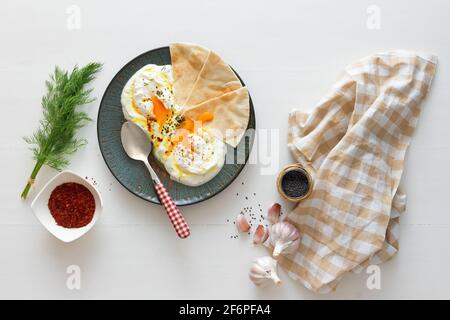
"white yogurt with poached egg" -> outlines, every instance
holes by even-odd
[[[121,101],[123,112],[126,119],[137,124],[147,132],[153,144],[153,155],[162,163],[172,179],[186,185],[193,186],[199,186],[211,180],[220,171],[224,164],[226,151],[225,144],[214,136],[195,119],[185,119],[181,116],[182,108],[174,103],[174,98],[172,88],[173,81],[171,65],[160,66],[152,64],[145,66],[135,73],[127,82],[122,92]]]

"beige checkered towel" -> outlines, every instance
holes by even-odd
[[[434,56],[398,51],[369,56],[347,67],[344,74],[325,98],[321,100],[310,115],[294,109],[289,118],[289,146],[297,161],[309,167],[314,173],[314,188],[309,198],[303,201],[287,216],[287,220],[298,227],[302,235],[300,248],[294,256],[282,256],[279,264],[288,270],[289,274],[313,291],[326,292],[333,290],[346,272],[359,270],[369,264],[379,264],[389,259],[398,251],[399,229],[399,216],[405,209],[406,197],[398,189],[404,165],[404,157],[417,123],[423,101],[430,87],[435,71],[437,60]]]

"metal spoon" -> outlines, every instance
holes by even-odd
[[[122,125],[121,132],[121,140],[125,151],[130,158],[144,162],[151,175],[154,186],[159,199],[165,208],[171,222],[180,238],[187,238],[190,234],[190,230],[182,215],[171,197],[159,179],[156,173],[148,162],[148,157],[152,149],[152,144],[146,133],[137,125],[132,122],[128,121]]]

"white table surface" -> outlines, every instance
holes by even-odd
[[[375,298],[450,298],[450,128],[449,124],[450,110],[449,22],[450,2],[442,0],[414,1],[271,1],[148,1],[16,1],[3,2],[0,14],[0,76],[2,119],[0,127],[0,298],[58,298],[65,299],[116,298],[185,299],[212,298],[280,299]],[[71,158],[70,169],[96,179],[104,200],[104,216],[86,236],[70,244],[59,242],[41,226],[30,210],[30,203],[36,193],[57,172],[47,168],[42,169],[27,202],[20,201],[19,196],[34,164],[22,137],[31,133],[41,117],[40,99],[44,92],[44,81],[55,65],[67,68],[93,61],[102,61],[105,67],[94,84],[94,94],[98,100],[87,107],[89,114],[96,119],[100,99],[109,81],[124,64],[142,52],[168,44],[173,41],[187,41],[202,44],[215,50],[238,71],[249,87],[255,105],[257,128],[280,130],[279,167],[292,162],[286,146],[286,125],[288,112],[294,107],[310,110],[336,79],[346,64],[372,53],[396,48],[425,51],[436,54],[440,62],[435,80],[409,151],[402,186],[409,196],[407,211],[401,221],[401,249],[395,258],[381,267],[381,290],[369,290],[366,286],[367,273],[347,275],[334,293],[326,295],[313,294],[280,271],[283,283],[280,287],[256,288],[248,281],[247,272],[252,259],[266,254],[264,249],[251,247],[250,237],[230,238],[236,232],[231,220],[247,205],[267,207],[271,202],[280,200],[275,187],[275,175],[261,175],[262,163],[247,165],[236,181],[219,195],[205,202],[182,209],[192,228],[192,236],[186,241],[178,240],[160,207],[144,202],[126,191],[114,178],[104,163],[97,143],[95,122],[82,129],[80,135],[88,138],[89,145]],[[66,286],[68,265],[78,265],[81,269],[81,290],[69,290]],[[74,4],[81,10],[81,29],[71,30],[67,28],[68,7]],[[366,26],[369,5],[377,5],[380,10],[380,29],[371,29]]]

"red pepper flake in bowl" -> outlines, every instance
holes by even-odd
[[[48,203],[48,207],[57,224],[66,228],[79,228],[85,226],[91,222],[95,211],[95,200],[91,192],[84,186],[80,184],[71,182],[69,183],[65,183],[58,186],[52,191]]]

